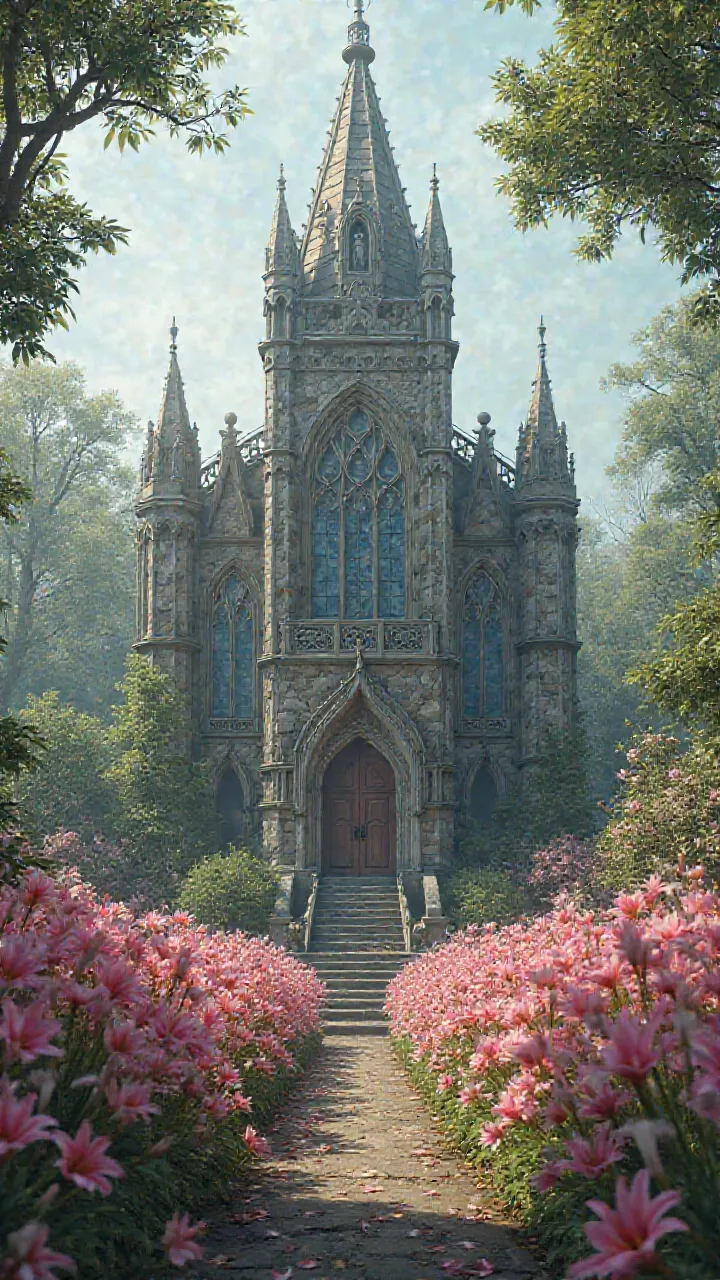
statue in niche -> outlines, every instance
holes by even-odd
[[[182,443],[178,434],[172,447],[171,479],[182,479],[184,472],[185,455]]]
[[[368,228],[363,220],[359,219],[352,224],[350,239],[350,262],[351,270],[355,272],[367,272],[369,268],[369,243]]]

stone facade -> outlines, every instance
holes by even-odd
[[[423,234],[416,236],[369,70],[375,56],[360,4],[343,55],[348,67],[302,242],[294,235],[281,176],[266,265],[265,337],[259,348],[265,381],[265,422],[258,432],[239,434],[235,414],[228,414],[218,457],[203,465],[186,406],[173,326],[170,366],[158,423],[149,425],[138,499],[138,649],[169,673],[191,699],[191,748],[214,761],[221,809],[229,834],[237,834],[243,813],[260,813],[266,855],[287,870],[321,870],[328,843],[324,773],[340,751],[361,738],[391,764],[396,787],[389,869],[429,873],[451,862],[456,816],[468,811],[481,818],[515,775],[533,760],[544,730],[570,727],[576,707],[575,555],[577,501],[564,424],[557,425],[546,365],[545,331],[541,322],[538,370],[514,465],[496,453],[486,413],[473,433],[452,425],[452,375],[459,348],[453,338],[453,269],[435,174]]]

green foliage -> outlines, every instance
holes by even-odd
[[[670,3],[665,0],[558,0],[554,42],[531,67],[514,57],[505,60],[494,78],[497,101],[508,109],[503,117],[483,125],[478,132],[508,166],[497,187],[510,197],[515,223],[521,229],[545,225],[553,213],[586,223],[575,252],[583,260],[608,259],[625,227],[637,227],[642,239],[654,228],[664,260],[683,262],[683,281],[705,276],[711,281],[696,303],[698,314],[720,316],[720,207],[718,203],[720,122],[716,108],[720,90],[716,0]],[[532,12],[535,0],[520,0],[525,12]],[[500,12],[514,0],[499,0]]]
[[[16,816],[16,809],[11,796],[11,785],[20,775],[34,767],[43,744],[34,726],[22,723],[14,716],[0,717],[0,833],[6,832],[13,824]],[[19,520],[19,507],[31,497],[29,488],[12,470],[5,450],[0,450],[0,529],[7,530]],[[19,850],[12,841],[12,848],[6,843],[3,853],[3,864],[6,872],[14,872],[22,866]],[[6,649],[8,641],[0,634],[0,660]],[[0,613],[6,608],[6,601],[0,598]]]
[[[720,418],[720,333],[716,327],[701,328],[694,322],[697,294],[665,308],[632,340],[640,355],[633,363],[612,365],[604,386],[624,391],[628,401],[622,438],[609,475],[632,483],[645,469],[661,464],[650,506],[668,512],[717,511],[720,506],[720,488],[702,483],[715,466],[717,457],[717,425]]]
[[[640,684],[661,708],[677,716],[704,724],[717,737],[720,733],[720,583],[715,583],[708,590],[664,618],[660,624],[665,634],[665,646],[649,661],[629,674],[630,683]]]
[[[32,839],[39,841],[61,828],[75,832],[86,842],[99,832],[111,832],[114,805],[113,792],[105,775],[110,767],[111,758],[107,727],[95,717],[88,716],[61,702],[57,692],[51,691],[38,698],[31,697],[22,712],[36,727],[42,736],[46,747],[40,767],[20,779],[16,792],[16,798],[22,813],[24,828]]]
[[[134,555],[132,535],[131,476],[123,459],[136,423],[112,391],[89,397],[81,370],[71,362],[55,368],[37,362],[28,368],[0,368],[0,430],[13,469],[29,481],[33,493],[16,522],[0,529],[0,593],[10,601],[7,657],[0,670],[0,702],[16,706],[29,696],[52,688],[84,710],[107,713],[131,641],[134,613]]]
[[[178,900],[180,907],[195,916],[198,921],[214,929],[229,931],[239,930],[262,935],[267,933],[269,920],[277,894],[279,879],[277,872],[262,859],[245,850],[231,847],[229,853],[217,853],[206,858],[191,868],[181,887]]]
[[[598,879],[604,887],[615,892],[638,888],[653,872],[674,881],[680,866],[692,867],[701,862],[710,880],[720,881],[720,781],[718,744],[698,734],[684,750],[677,738],[662,734],[645,734],[634,739],[627,754],[628,768],[622,772],[622,790],[614,804],[610,823],[598,838]]]
[[[582,837],[594,828],[596,811],[587,776],[585,733],[577,728],[565,734],[547,733],[537,759],[527,767],[522,777],[512,783],[487,824],[468,823],[459,839],[458,856],[463,865],[481,865],[515,873],[528,866],[532,854],[566,832]]]
[[[447,886],[447,910],[451,920],[459,927],[470,925],[482,926],[492,921],[502,926],[519,918],[528,911],[528,901],[523,889],[505,873],[488,867],[462,869],[451,876]]]
[[[52,0],[38,5],[2,0],[0,7],[0,47],[2,51],[2,84],[0,121],[0,342],[12,345],[14,361],[48,354],[42,342],[55,324],[67,325],[78,270],[84,265],[88,252],[111,251],[127,240],[128,231],[109,218],[97,217],[67,190],[65,169],[57,150],[65,134],[94,119],[105,128],[105,147],[116,141],[121,151],[127,145],[134,149],[153,136],[156,125],[164,125],[172,135],[185,135],[190,152],[223,151],[229,143],[224,128],[235,128],[246,113],[245,91],[236,86],[215,94],[205,77],[225,64],[228,54],[221,41],[244,31],[232,5],[219,0],[139,0]]]
[[[188,703],[166,676],[137,654],[128,657],[126,675],[120,687],[124,700],[114,708],[110,742],[114,760],[105,777],[114,790],[116,810],[113,823],[114,833],[126,846],[125,890],[155,901],[173,901],[189,868],[220,845],[209,762],[193,762],[189,750],[190,716]]]

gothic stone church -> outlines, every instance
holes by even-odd
[[[293,232],[282,174],[265,265],[265,337],[258,347],[265,380],[265,420],[260,430],[238,432],[236,415],[227,414],[218,457],[203,464],[186,405],[173,326],[170,366],[159,419],[148,431],[138,504],[138,650],[167,672],[191,700],[194,751],[213,760],[220,813],[231,836],[245,813],[259,814],[266,856],[285,870],[354,875],[436,873],[451,861],[456,820],[467,812],[481,819],[514,776],[532,761],[544,730],[569,727],[576,708],[575,562],[577,499],[564,425],[555,419],[542,326],[537,374],[513,465],[495,452],[487,413],[473,433],[453,425],[452,378],[459,345],[453,339],[453,269],[435,176],[423,233],[415,232],[372,78],[370,32],[359,3],[343,55],[347,70],[302,240]]]

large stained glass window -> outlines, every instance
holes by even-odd
[[[253,612],[247,586],[237,574],[233,573],[224,579],[216,590],[213,607],[212,630],[212,701],[211,714],[213,718],[252,719],[254,715],[255,655]]]
[[[315,618],[343,617],[348,619],[401,618],[406,614],[405,561],[405,488],[397,455],[382,431],[363,410],[354,410],[320,457],[315,470],[312,527],[312,613]]]
[[[465,719],[494,719],[504,715],[504,652],[501,598],[498,589],[487,573],[480,571],[473,578],[466,592],[463,611],[463,715]]]

